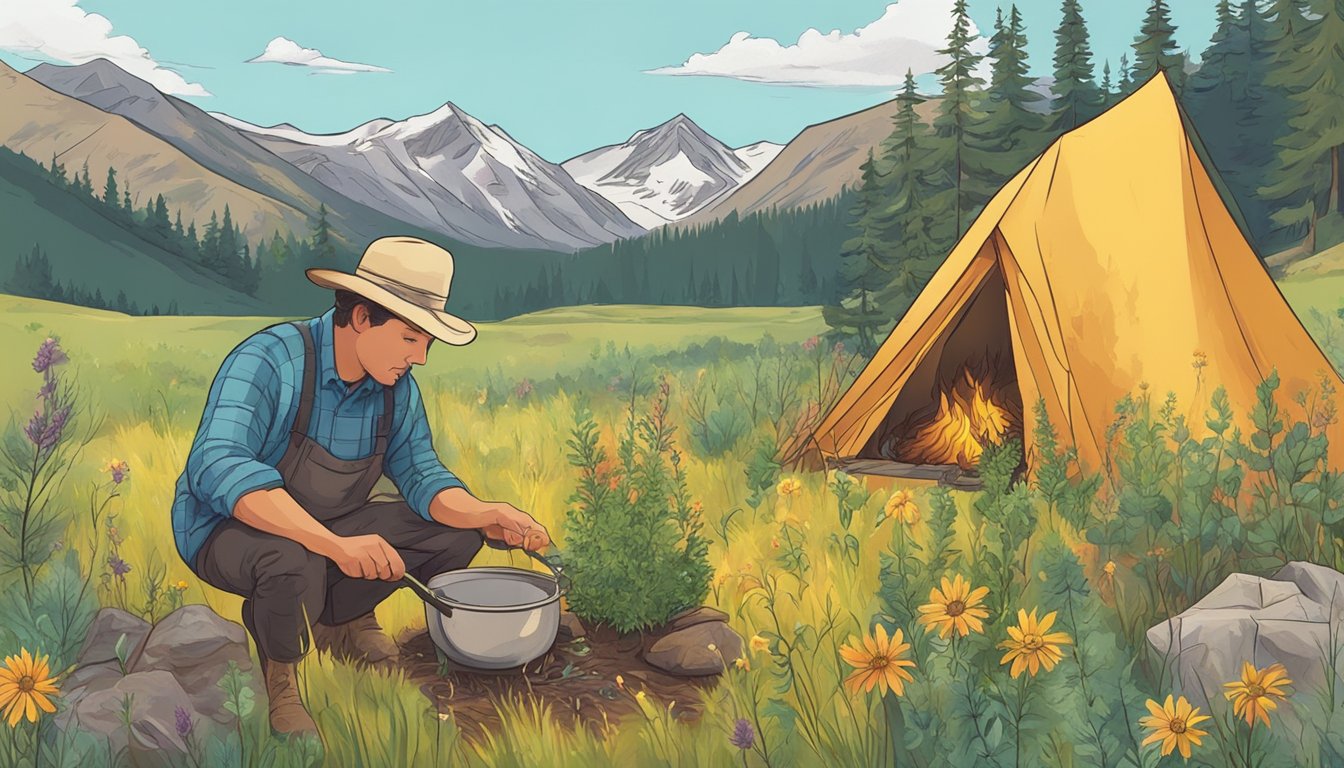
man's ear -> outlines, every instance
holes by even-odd
[[[361,303],[356,305],[352,308],[351,319],[351,327],[357,332],[361,333],[368,329],[370,320],[368,309],[366,305]]]

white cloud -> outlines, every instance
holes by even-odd
[[[718,50],[708,54],[696,53],[680,64],[645,71],[650,74],[686,76],[715,76],[771,84],[813,86],[851,86],[896,88],[902,84],[907,68],[917,76],[931,72],[948,61],[936,51],[946,46],[946,38],[951,29],[952,0],[899,0],[888,5],[881,17],[847,35],[837,29],[825,34],[809,28],[793,44],[783,44],[772,38],[753,37],[749,32],[737,32]],[[986,54],[989,45],[972,23],[973,53]]]
[[[149,83],[162,92],[182,96],[211,96],[199,83],[189,83],[178,73],[161,65],[130,36],[112,34],[112,23],[102,15],[86,12],[78,7],[78,0],[6,0],[0,3],[0,49],[29,58],[77,65],[99,58],[106,58],[125,71]]]
[[[390,72],[391,70],[377,66],[343,61],[325,56],[317,49],[305,48],[285,37],[276,37],[269,42],[263,53],[251,59],[246,63],[260,63],[269,62],[313,68],[315,73],[330,74],[349,74],[359,72]]]

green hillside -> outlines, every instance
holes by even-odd
[[[174,301],[185,311],[224,314],[262,313],[264,307],[260,301],[224,286],[208,272],[142,240],[40,176],[26,159],[0,152],[0,281],[9,278],[19,257],[27,255],[38,242],[51,261],[53,278],[68,286],[72,284],[91,293],[98,288],[108,300],[124,290],[128,298],[147,308],[155,303],[164,308]]]

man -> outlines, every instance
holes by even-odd
[[[316,726],[298,694],[294,666],[312,645],[349,660],[378,665],[390,661],[398,651],[375,620],[374,608],[397,589],[406,571],[423,581],[439,573],[468,566],[486,538],[538,551],[549,544],[548,532],[528,514],[507,503],[478,500],[434,454],[421,394],[409,369],[424,364],[433,338],[455,345],[471,343],[477,332],[470,323],[444,312],[453,270],[452,255],[431,243],[412,237],[387,237],[370,243],[354,274],[325,269],[306,270],[310,281],[336,291],[334,308],[317,318],[270,326],[245,339],[225,359],[211,387],[198,432],[178,481],[172,514],[177,551],[204,582],[244,597],[241,619],[256,643],[267,689],[271,727],[279,734],[316,733]],[[396,486],[401,496],[369,496],[384,473]]]

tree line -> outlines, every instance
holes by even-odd
[[[14,295],[60,302],[99,309],[112,310],[134,315],[175,315],[179,312],[177,303],[174,299],[162,311],[157,303],[142,308],[136,300],[128,298],[124,290],[119,290],[116,296],[109,299],[103,296],[101,287],[96,287],[92,292],[72,281],[63,283],[53,277],[49,258],[40,245],[36,243],[30,253],[18,257],[11,275],[4,281],[5,292]]]
[[[890,136],[865,160],[850,212],[850,231],[840,250],[837,299],[822,308],[831,329],[857,338],[860,349],[871,354],[905,311],[994,192],[1062,134],[1097,116],[1160,72],[1165,72],[1195,127],[1195,134],[1221,175],[1248,236],[1263,255],[1302,240],[1308,253],[1344,238],[1340,192],[1341,162],[1344,158],[1344,101],[1336,90],[1344,80],[1344,58],[1337,53],[1344,40],[1344,3],[1333,0],[1218,1],[1218,26],[1197,70],[1188,77],[1186,55],[1178,49],[1168,0],[1151,0],[1133,46],[1133,59],[1123,55],[1117,72],[1106,62],[1098,79],[1080,0],[1063,0],[1053,60],[1053,84],[1049,98],[1036,91],[1026,60],[1027,31],[1016,5],[997,15],[989,45],[990,83],[977,76],[983,58],[975,53],[966,0],[957,0],[938,78],[940,92],[931,126],[918,118],[914,107],[926,98],[916,92],[913,73],[907,72]],[[1327,225],[1331,242],[1320,240]]]

